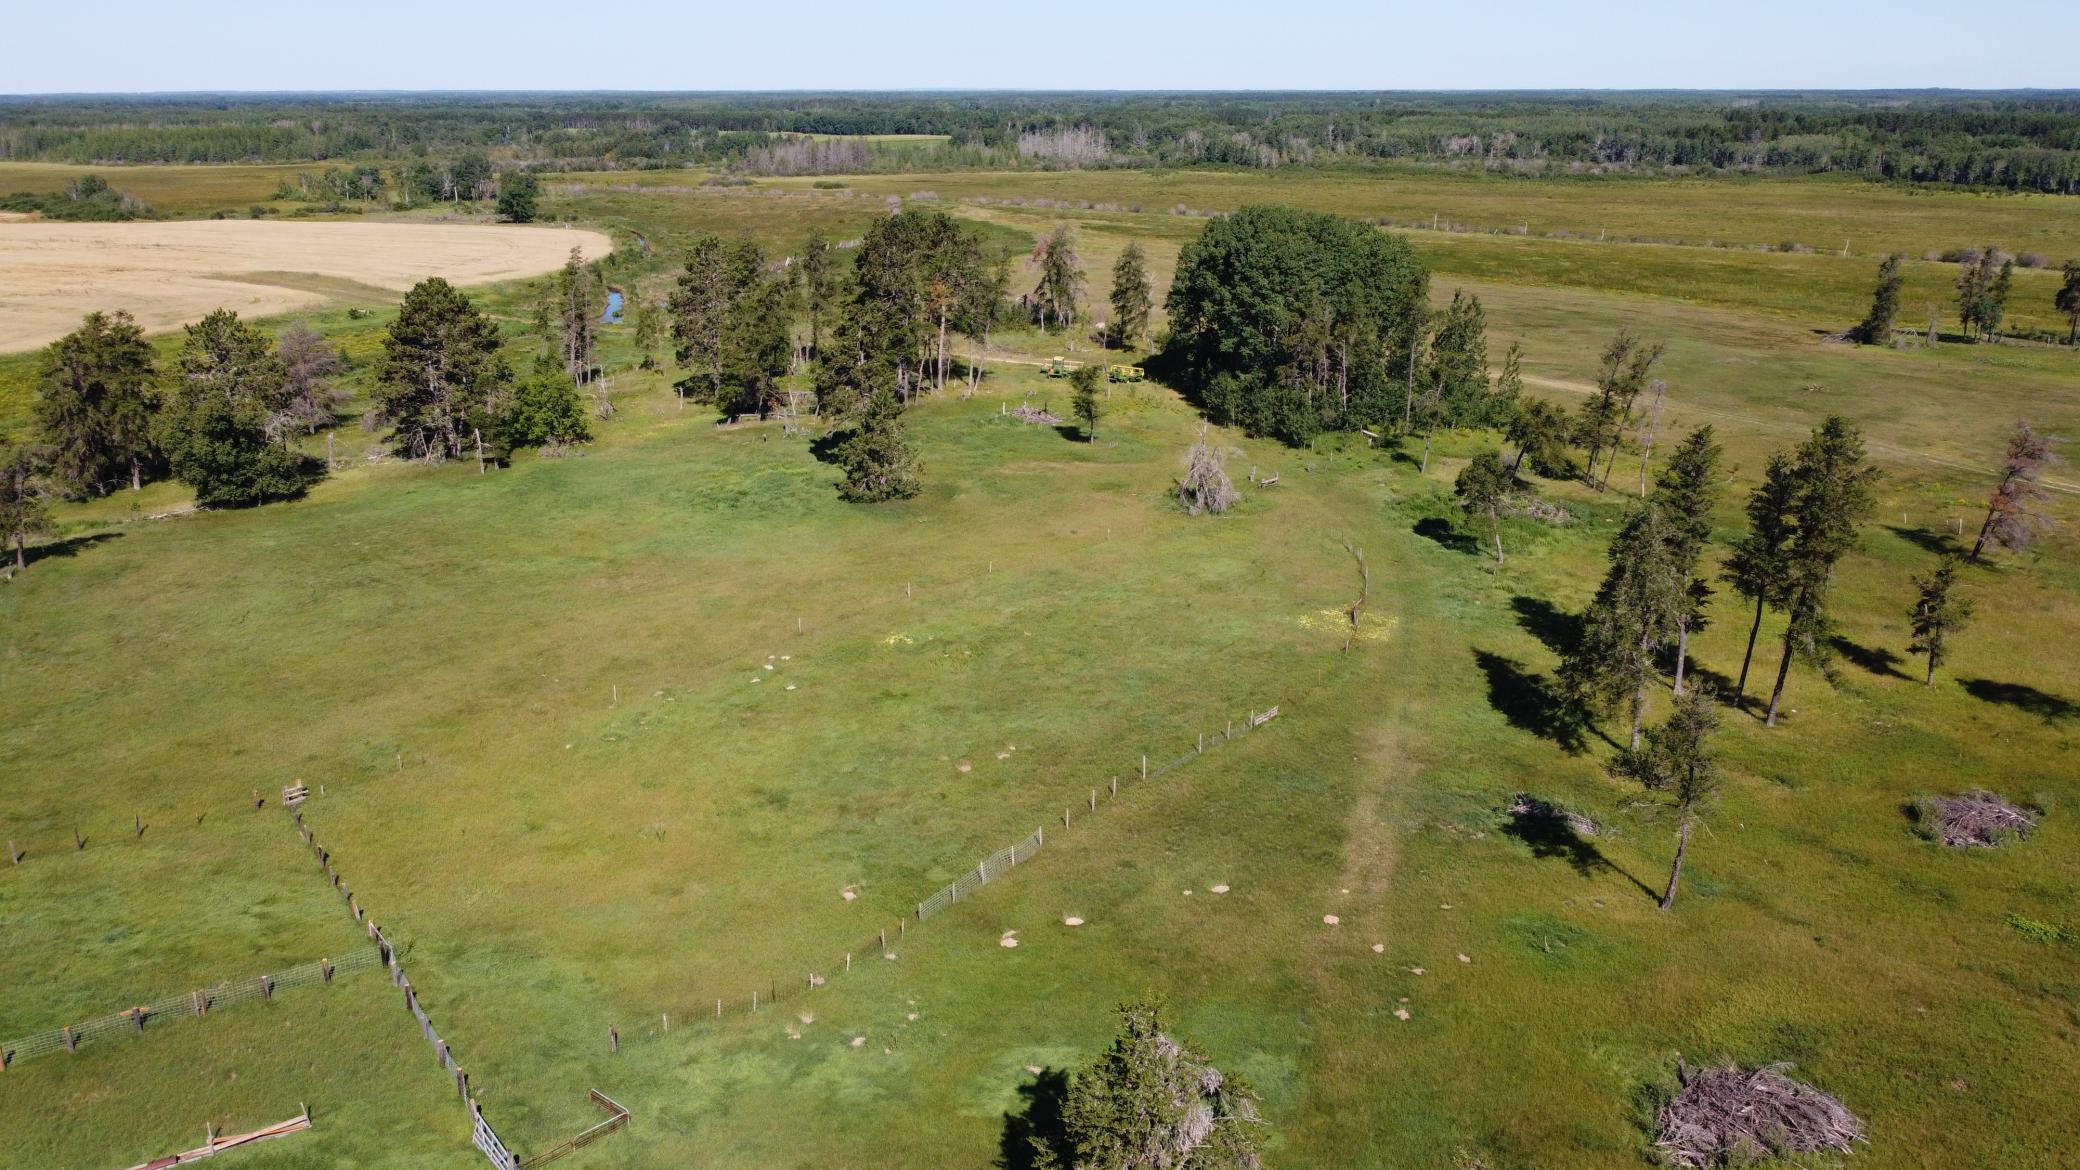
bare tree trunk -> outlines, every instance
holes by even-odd
[[[1978,562],[1991,532],[1998,508],[1999,493],[1996,493],[1995,502],[1990,505],[1972,550],[1967,559],[1972,563]],[[2005,487],[2005,480],[2001,486]]]
[[[139,458],[134,453],[129,456],[131,490],[136,491],[141,490],[141,464]]]
[[[1678,838],[1678,847],[1673,862],[1667,887],[1665,892],[1659,903],[1659,910],[1666,911],[1671,909],[1675,899],[1690,833],[1690,822],[1686,813],[1680,824]]]
[[[1493,530],[1493,540],[1495,548],[1495,553],[1498,564],[1504,563],[1504,554],[1500,535],[1499,518],[1495,523]]]
[[[17,573],[26,569],[25,545],[25,535],[20,529],[15,532],[15,565]]]
[[[936,387],[938,392],[944,394],[947,363],[947,348],[946,343],[947,321],[946,311],[941,309],[938,332],[937,353]]]
[[[1646,684],[1643,679],[1633,697],[1630,743],[1631,751],[1638,752],[1641,743],[1643,718],[1646,701]]]
[[[1426,428],[1424,452],[1419,472],[1423,474],[1427,474],[1427,465],[1431,450],[1431,442],[1434,428]]]
[[[1687,662],[1687,644],[1690,627],[1690,619],[1686,616],[1678,619],[1678,643],[1672,692],[1675,696],[1682,696]]]
[[[1794,649],[1793,626],[1787,626],[1780,665],[1772,695],[1766,714],[1765,725],[1774,728]]]
[[[1759,593],[1756,600],[1756,607],[1738,681],[1731,703],[1736,709],[1740,707],[1764,611],[1765,601]]]
[[[1924,683],[1924,687],[1932,687],[1933,677],[1937,662],[1937,654],[1932,648],[1928,655],[1928,660]]]

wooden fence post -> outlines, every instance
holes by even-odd
[[[9,839],[8,846],[11,859],[13,864],[18,865],[20,861],[20,854],[16,849],[13,839]]]
[[[1144,752],[1141,758],[1141,778],[1145,781],[1148,775],[1147,758]]]
[[[77,1040],[68,1024],[63,1029],[63,1034],[66,1047],[68,1052],[76,1052],[77,1044]]]
[[[74,834],[75,838],[76,850],[83,850],[84,846],[84,840],[78,829],[75,825]]]
[[[1096,788],[1090,789],[1089,804],[1089,808],[1091,812],[1095,812],[1096,798]]]
[[[618,1053],[618,1031],[614,1026],[610,1025],[609,1030],[610,1048],[610,1052]]]

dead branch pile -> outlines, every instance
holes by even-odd
[[[1657,1143],[1671,1165],[1695,1170],[1745,1164],[1776,1155],[1847,1149],[1865,1139],[1863,1122],[1832,1096],[1784,1075],[1785,1065],[1772,1065],[1750,1070],[1732,1066],[1695,1070],[1678,1066],[1681,1092],[1657,1114]]]
[[[1506,503],[1504,515],[1527,518],[1554,525],[1567,525],[1573,520],[1571,512],[1564,506],[1527,493],[1512,495]]]
[[[1528,794],[1518,793],[1504,811],[1515,820],[1527,823],[1564,824],[1580,837],[1596,837],[1601,827],[1589,817]]]
[[[1022,404],[1010,412],[1011,416],[1030,425],[1064,425],[1065,420],[1043,409],[1035,408],[1027,404]]]
[[[1960,795],[1924,802],[1923,817],[1941,843],[1956,848],[2000,846],[2009,835],[2025,837],[2035,828],[2035,818],[1987,790],[1973,790]]]
[[[1207,428],[1202,426],[1201,437],[1190,450],[1186,474],[1179,484],[1179,498],[1190,515],[1222,512],[1239,500],[1239,494],[1224,471],[1224,454],[1209,442]]]

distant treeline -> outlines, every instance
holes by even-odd
[[[715,165],[761,173],[1021,165],[1049,167],[1303,166],[1415,159],[1533,173],[1596,169],[1855,173],[1876,179],[2080,194],[2080,92],[1869,91],[1865,92],[1699,92],[1341,93],[487,94],[194,95],[163,97],[16,98],[0,101],[0,158],[92,163],[202,163],[440,158],[471,152],[538,169],[645,168]],[[893,148],[870,135],[943,135],[945,142]],[[794,134],[858,140],[811,147]]]

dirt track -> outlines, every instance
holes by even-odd
[[[362,222],[282,222],[228,220],[109,224],[0,222],[0,353],[36,348],[66,333],[87,311],[128,309],[149,333],[173,329],[222,306],[250,317],[278,313],[341,296],[389,299],[427,276],[442,276],[457,284],[476,284],[532,275],[558,267],[575,245],[591,260],[611,251],[610,239],[598,232],[533,226]]]

